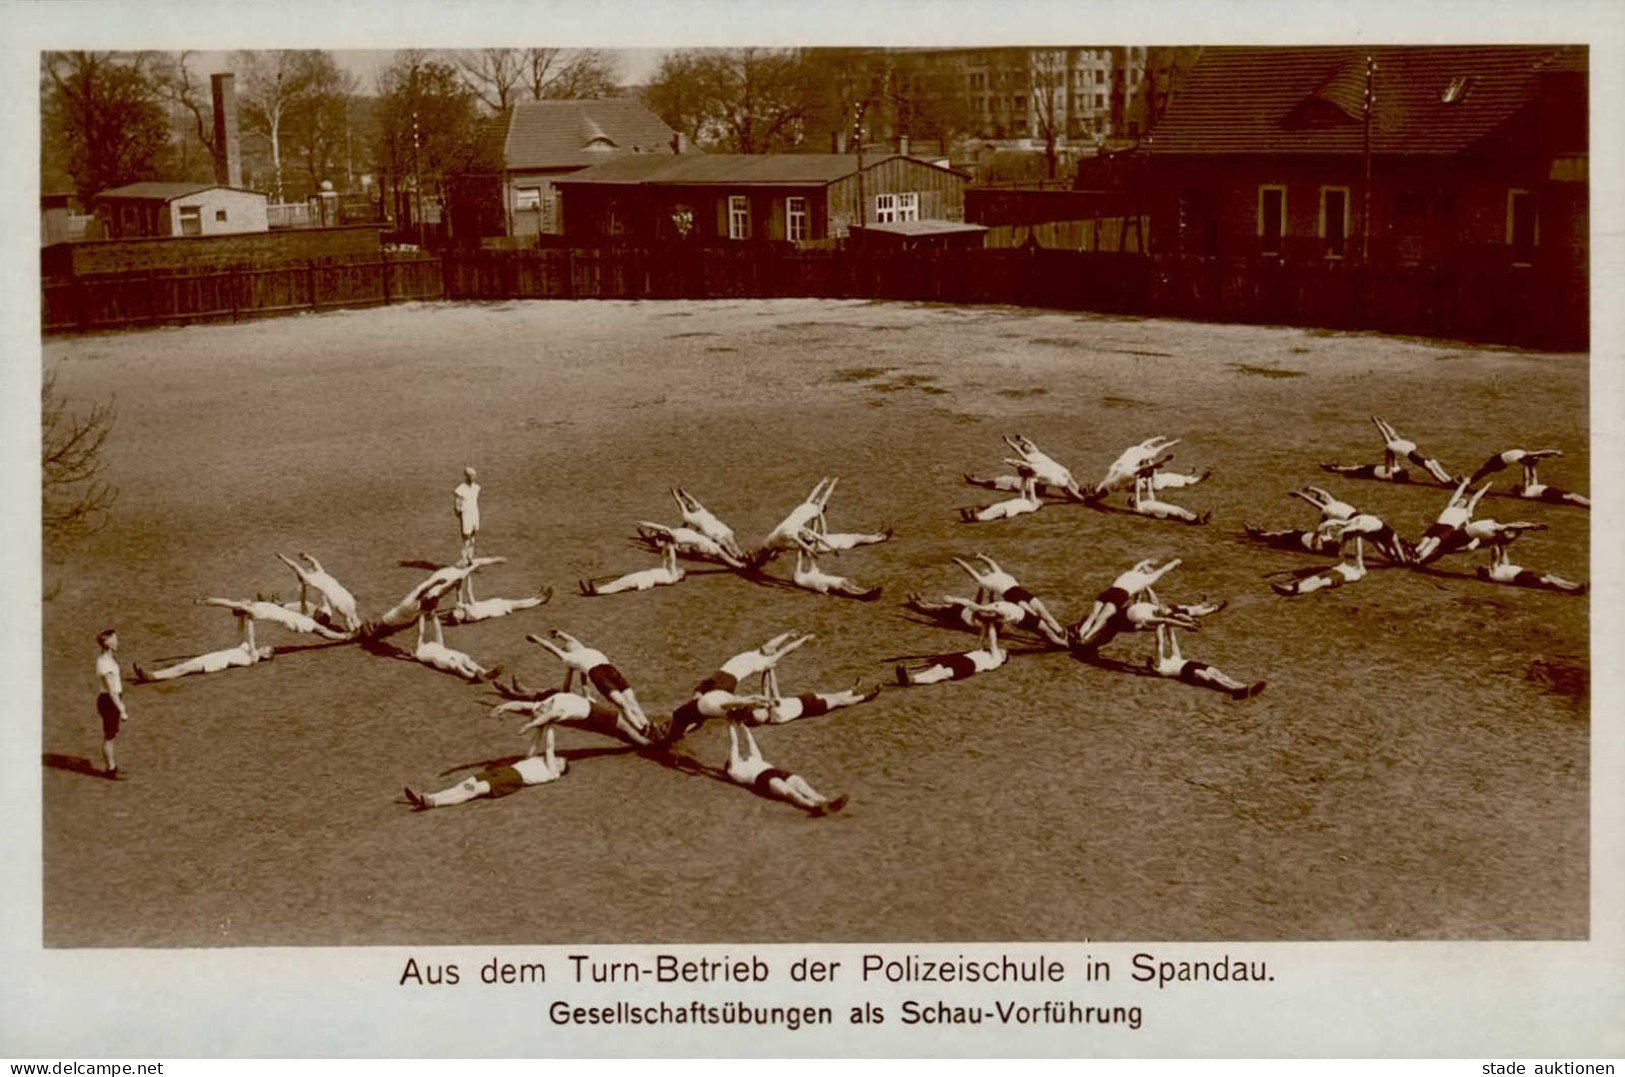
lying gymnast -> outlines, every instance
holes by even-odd
[[[534,634],[526,635],[527,640],[547,650],[564,663],[567,669],[561,691],[569,692],[574,675],[579,674],[585,683],[590,683],[603,698],[617,707],[633,727],[641,734],[648,735],[651,726],[627,680],[602,652],[587,647],[571,635],[555,628],[548,632],[558,643]]]
[[[1004,665],[1008,656],[998,643],[997,623],[1002,618],[997,611],[984,608],[976,615],[982,629],[977,648],[968,652],[939,655],[918,666],[912,668],[900,663],[895,668],[896,679],[901,686],[924,685],[968,678],[978,673],[996,670]]]
[[[1464,530],[1477,506],[1492,485],[1488,481],[1469,497],[1466,493],[1468,481],[1464,477],[1453,492],[1445,508],[1416,544],[1416,565],[1426,565],[1448,554],[1463,551],[1469,547],[1470,541]]]
[[[1148,659],[1147,665],[1159,676],[1178,680],[1187,684],[1226,692],[1236,699],[1246,699],[1261,693],[1267,683],[1262,680],[1249,684],[1245,684],[1204,663],[1183,659],[1177,640],[1170,626],[1160,624],[1156,627],[1158,650],[1156,659]]]
[[[1449,485],[1453,479],[1448,471],[1436,460],[1421,453],[1415,442],[1400,437],[1392,426],[1380,418],[1372,416],[1371,420],[1376,426],[1384,441],[1384,460],[1383,464],[1363,465],[1320,464],[1323,470],[1352,477],[1408,484],[1411,480],[1409,471],[1399,462],[1402,458],[1414,463],[1440,484]]]
[[[448,789],[421,795],[408,786],[404,791],[407,801],[417,810],[455,806],[480,797],[499,798],[513,794],[528,786],[551,783],[562,777],[567,769],[567,761],[555,755],[553,731],[550,725],[534,728],[528,756],[508,766],[482,768]]]
[[[677,563],[677,542],[661,537],[656,543],[662,548],[662,563],[659,567],[637,571],[617,577],[605,577],[594,580],[582,579],[579,583],[580,592],[585,596],[604,596],[630,591],[644,591],[659,586],[674,585],[686,578],[686,570]]]
[[[234,647],[197,656],[162,669],[149,671],[139,664],[133,665],[134,681],[139,682],[165,681],[193,674],[213,673],[232,668],[245,667],[275,658],[274,647],[256,647],[252,618],[238,613],[238,621],[242,642]]]
[[[772,766],[762,756],[749,728],[736,721],[729,721],[730,751],[726,772],[729,779],[768,797],[790,803],[814,815],[827,815],[840,811],[849,800],[844,794],[831,799],[819,793],[802,778]],[[742,734],[748,751],[741,755],[739,739]]]
[[[690,527],[715,542],[731,559],[743,562],[745,556],[737,541],[734,531],[708,510],[695,498],[682,488],[674,487],[671,492],[678,505],[682,518]]]
[[[230,610],[240,616],[272,623],[294,632],[317,635],[329,640],[340,641],[352,639],[354,634],[339,631],[321,623],[312,617],[289,609],[274,601],[267,601],[260,595],[255,601],[237,600],[213,597],[196,600],[197,604],[219,606]]]
[[[1131,600],[1150,588],[1165,575],[1181,563],[1180,559],[1174,558],[1158,569],[1152,559],[1143,560],[1116,578],[1113,585],[1099,594],[1088,617],[1068,627],[1067,636],[1070,647],[1075,651],[1086,653],[1093,651],[1100,643],[1112,618],[1130,604]]]
[[[313,608],[309,601],[309,592],[315,590],[322,598],[322,610],[331,617],[335,615],[346,631],[355,632],[361,628],[355,597],[323,569],[320,563],[308,553],[300,553],[299,557],[308,562],[311,567],[307,569],[284,555],[277,553],[277,557],[293,570],[300,582],[300,608],[298,612],[309,614]]]
[[[1037,476],[1026,463],[1017,467],[1022,483],[1017,497],[983,506],[963,507],[958,511],[964,522],[988,522],[1010,518],[1038,511],[1044,505],[1037,492]]]
[[[977,583],[977,601],[995,598],[1016,604],[1037,618],[1045,628],[1044,635],[1059,645],[1063,645],[1064,630],[1058,619],[1053,616],[1042,600],[1020,585],[1014,576],[1005,571],[992,558],[978,552],[973,559],[985,565],[981,570],[957,556],[952,561],[965,571]]]

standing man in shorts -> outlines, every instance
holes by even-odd
[[[123,721],[128,721],[128,713],[122,697],[122,680],[116,657],[118,638],[115,628],[108,627],[97,634],[100,651],[95,662],[95,670],[100,691],[97,700],[97,710],[101,719],[104,739],[102,749],[105,765],[104,776],[112,780],[118,777],[115,753],[115,741]]]
[[[463,482],[454,488],[454,513],[459,521],[461,540],[461,557],[466,561],[473,559],[475,539],[480,525],[478,499],[481,487],[476,483],[476,470],[472,467],[465,467]]]

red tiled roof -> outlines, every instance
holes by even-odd
[[[849,154],[689,154],[671,157],[621,157],[560,179],[558,183],[681,185],[732,185],[823,186],[857,173],[857,156]],[[899,155],[865,160],[865,171]],[[915,158],[905,158],[924,168],[941,167]]]
[[[1586,72],[1587,50],[1577,46],[1401,46],[1213,47],[1205,49],[1143,148],[1157,154],[1283,153],[1360,154],[1364,147],[1365,60],[1370,55],[1377,63],[1370,149],[1377,154],[1455,154],[1468,148],[1536,99],[1542,74]],[[1454,100],[1445,100],[1449,88],[1460,79]]]
[[[642,153],[670,154],[675,133],[638,101],[624,98],[584,100],[534,101],[516,103],[510,116],[504,152],[507,168],[513,171],[587,167],[604,161],[611,155]]]

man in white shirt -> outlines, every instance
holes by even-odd
[[[97,638],[100,650],[95,662],[95,671],[100,692],[97,699],[97,708],[102,724],[104,738],[102,750],[105,764],[104,775],[110,779],[118,779],[115,752],[115,741],[122,722],[127,721],[129,716],[122,696],[122,680],[116,657],[118,638],[116,630],[110,627],[99,632]]]
[[[473,559],[475,539],[480,525],[478,499],[481,487],[476,483],[476,471],[472,466],[464,469],[464,481],[454,488],[454,514],[458,519],[460,528],[462,559],[469,560]]]

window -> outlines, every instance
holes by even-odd
[[[1100,84],[1104,82],[1104,72],[1097,68],[1094,73],[1094,81],[1096,84]]]
[[[1094,108],[1098,110],[1104,107],[1105,103],[1105,98],[1103,94],[1096,94],[1094,97]]]
[[[919,219],[919,196],[917,192],[908,192],[897,195],[897,221],[915,221]]]
[[[875,223],[893,223],[897,218],[897,196],[890,194],[875,195]]]
[[[1259,237],[1259,250],[1264,256],[1280,256],[1285,228],[1285,186],[1265,185],[1259,187],[1257,233]]]
[[[805,197],[787,197],[786,202],[787,238],[792,241],[807,240],[809,236],[807,201]]]
[[[223,209],[216,210],[215,220],[222,223],[227,222],[228,218],[227,210]]]
[[[728,205],[729,238],[733,240],[748,240],[751,234],[749,204],[748,197],[740,195],[729,196]]]
[[[1015,95],[1014,100],[1014,107],[1018,109],[1026,108],[1027,100],[1025,95]]]
[[[1322,187],[1320,191],[1319,234],[1324,241],[1324,253],[1326,258],[1342,258],[1345,254],[1349,209],[1349,192],[1347,187]]]
[[[514,207],[516,211],[539,211],[541,207],[541,189],[534,187],[521,187],[515,189],[515,196]]]
[[[1512,250],[1513,265],[1528,265],[1532,263],[1535,248],[1538,244],[1538,214],[1535,196],[1527,190],[1513,189],[1508,191],[1506,222],[1506,241]]]
[[[179,217],[182,235],[201,235],[201,206],[179,206]]]

